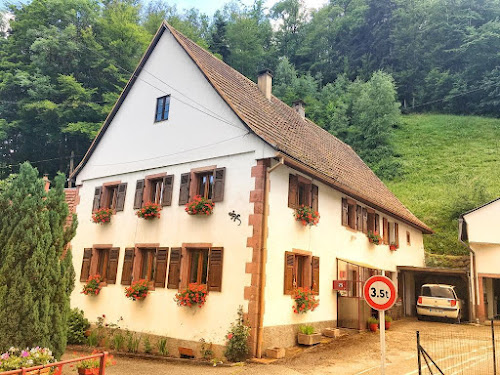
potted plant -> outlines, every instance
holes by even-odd
[[[189,307],[197,305],[200,309],[206,301],[206,297],[208,293],[206,286],[202,284],[190,283],[187,288],[181,291],[175,295],[176,303],[177,301],[178,306],[187,306]]]
[[[98,295],[101,289],[100,283],[102,282],[100,275],[93,275],[88,278],[86,284],[84,285],[81,293],[87,295],[95,296]]]
[[[397,250],[399,247],[396,243],[392,242],[389,247],[390,250],[393,251]]]
[[[314,210],[310,207],[308,206],[302,205],[294,211],[294,216],[297,222],[298,220],[304,226],[308,226],[317,225],[319,221],[320,216],[318,212]]]
[[[199,195],[196,195],[193,200],[187,203],[185,210],[189,215],[207,215],[205,216],[212,215],[215,204],[212,202]]]
[[[299,327],[299,330],[297,338],[298,338],[298,343],[302,345],[307,345],[309,346],[318,344],[321,340],[321,333],[315,332],[315,330],[313,326],[307,325],[303,325]]]
[[[88,359],[77,363],[76,366],[79,375],[98,375],[100,370],[100,361],[99,357],[94,359]],[[112,355],[108,355],[106,359],[106,367],[113,365],[116,363],[114,360]],[[95,349],[92,353],[93,354],[99,353]]]
[[[380,245],[382,242],[382,238],[379,234],[378,231],[369,231],[367,235],[369,242],[372,243],[376,245]]]
[[[143,279],[136,281],[132,282],[131,286],[125,288],[125,293],[126,297],[131,299],[134,301],[142,300],[145,299],[148,294],[149,290],[148,281],[144,279]]]
[[[370,331],[375,332],[377,331],[377,329],[379,321],[374,317],[370,317],[367,322],[369,326]]]
[[[37,347],[31,349],[27,348],[23,350],[17,348],[11,347],[8,351],[0,355],[0,372],[20,369],[24,367],[32,367],[42,365],[46,365],[55,361],[55,360],[50,349]],[[37,370],[26,372],[27,375],[44,374],[48,374],[52,369],[48,367],[40,370]]]
[[[142,208],[137,211],[136,210],[136,215],[140,218],[142,218],[148,220],[156,218],[160,218],[161,205],[156,203],[148,202],[144,204]]]
[[[385,329],[388,330],[390,329],[391,323],[393,321],[392,317],[386,314],[385,317]]]
[[[317,293],[309,288],[296,288],[292,297],[295,301],[295,305],[293,307],[293,311],[298,314],[305,313],[309,311],[314,311],[317,306],[319,305],[319,301],[316,297]]]
[[[109,223],[111,219],[111,217],[114,213],[114,210],[113,210],[109,208],[100,208],[102,209],[95,210],[92,215],[92,221],[95,223],[102,224]]]

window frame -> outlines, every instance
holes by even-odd
[[[149,247],[138,247],[139,257],[139,266],[138,273],[139,279],[145,279],[149,283],[154,282],[155,276],[156,260],[156,256],[157,248]],[[147,260],[147,263],[144,261]]]
[[[156,100],[156,107],[154,115],[154,122],[156,123],[168,120],[169,118],[169,110],[170,108],[171,94],[160,97],[159,96]],[[158,113],[159,105],[161,102],[162,108],[160,119],[158,119]],[[166,110],[164,109],[169,108]]]
[[[196,184],[193,196],[199,195],[208,201],[212,201],[214,192],[215,178],[214,173],[215,169],[207,171],[201,172],[195,172],[195,178]],[[203,177],[207,177],[207,182],[203,183]],[[204,185],[203,188],[204,190],[202,195],[201,191],[202,184]]]
[[[285,251],[284,268],[283,291],[284,295],[293,295],[295,288],[308,288],[319,293],[320,271],[320,256],[313,256],[311,252],[294,248],[292,251]],[[291,285],[288,285],[287,281],[290,267],[289,268],[288,257],[293,257],[293,264],[291,278]],[[318,281],[318,285],[315,286],[315,271]]]
[[[100,286],[106,286],[109,284],[116,284],[117,272],[120,253],[120,248],[115,247],[111,244],[96,244],[91,248],[84,248],[82,267],[80,277],[80,282],[86,282],[89,277],[97,275],[101,276],[101,281]]]
[[[406,244],[409,246],[411,246],[411,235],[409,231],[406,231]]]
[[[188,264],[187,271],[188,269],[187,278],[188,284],[193,283],[208,286],[208,280],[209,256],[210,248],[188,248]],[[197,277],[196,281],[192,281],[193,263],[195,253],[198,254],[197,264],[196,269]],[[204,270],[204,263],[206,260],[206,267]],[[204,281],[202,279],[204,274]]]

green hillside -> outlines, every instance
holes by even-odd
[[[394,134],[397,152],[403,164],[404,176],[397,180],[386,182],[388,186],[409,209],[433,229],[436,233],[425,238],[425,246],[428,251],[436,253],[459,254],[467,253],[466,249],[457,242],[457,221],[459,214],[500,196],[500,119],[469,116],[435,115],[404,115],[401,124]]]

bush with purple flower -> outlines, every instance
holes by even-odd
[[[31,367],[51,363],[55,361],[51,350],[47,348],[42,348],[38,347],[22,349],[11,347],[8,351],[0,355],[0,372],[19,369],[23,367]]]

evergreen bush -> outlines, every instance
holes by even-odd
[[[86,342],[85,331],[89,329],[90,325],[88,320],[84,316],[83,311],[75,308],[70,311],[68,322],[68,327],[67,340],[68,344],[83,344]]]

